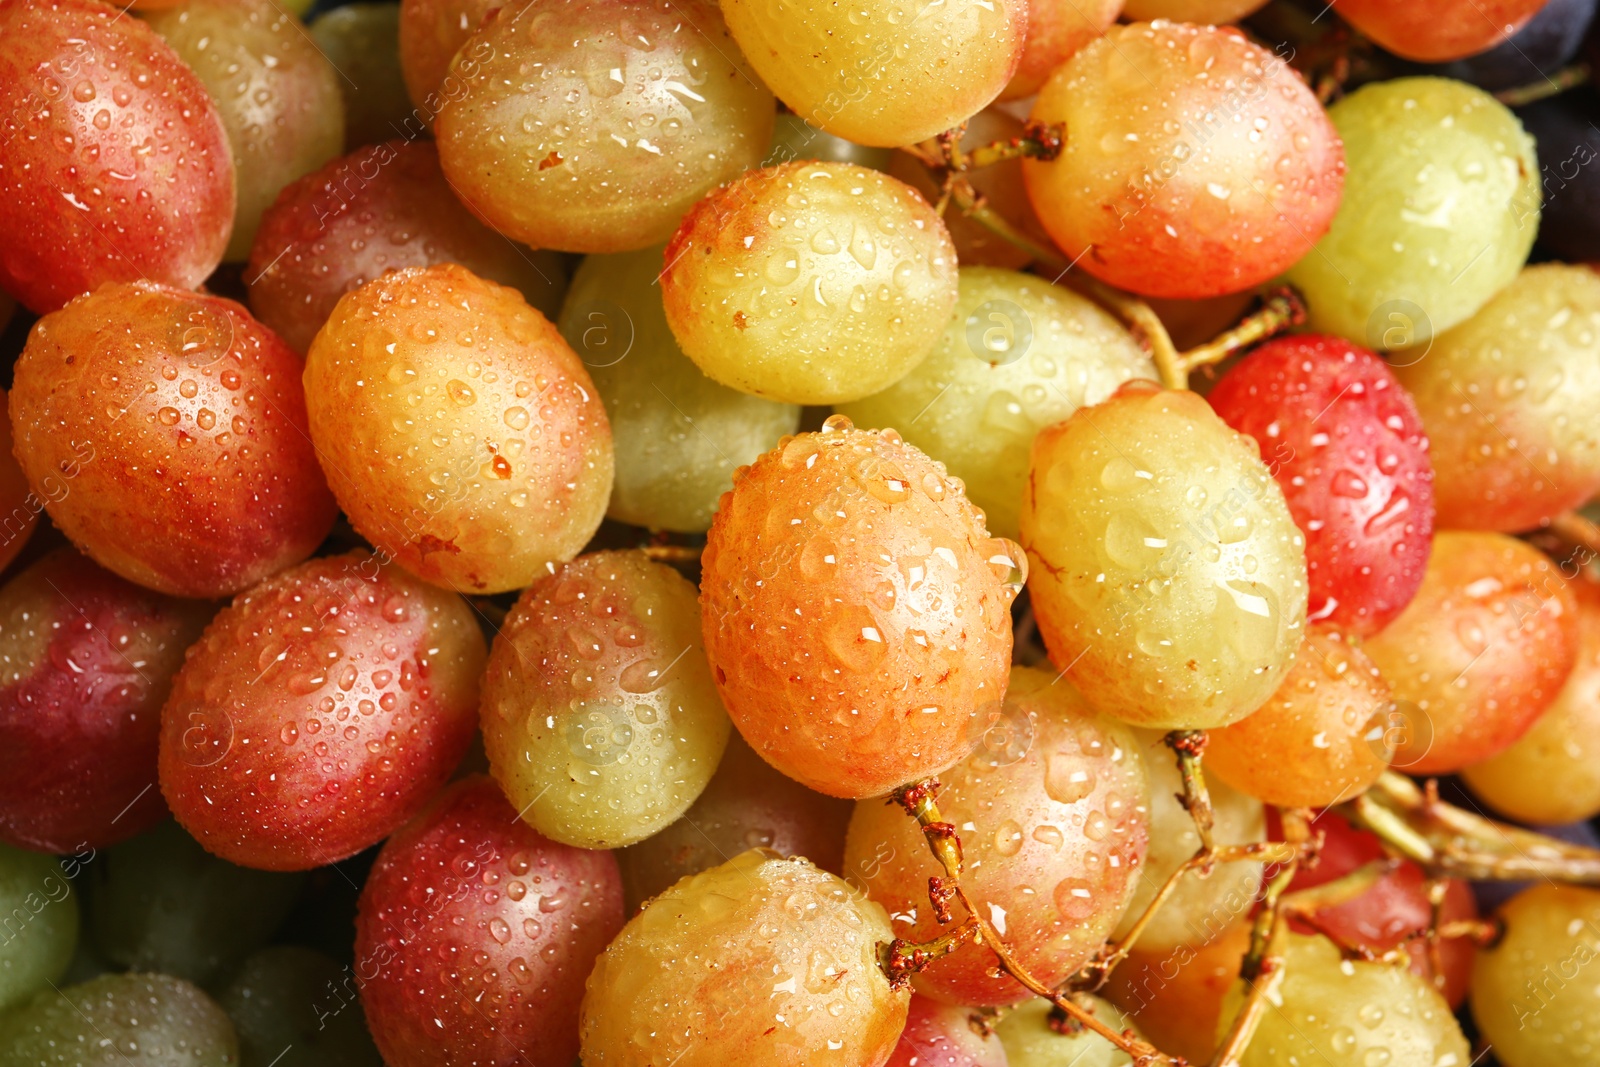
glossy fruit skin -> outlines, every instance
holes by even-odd
[[[946,1004],[914,994],[910,1001],[906,1026],[885,1067],[1008,1067],[1006,1051],[998,1035],[980,1036],[968,1022],[973,1010],[966,1007]]]
[[[382,1067],[382,1061],[357,1009],[340,995],[351,993],[352,975],[348,969],[323,953],[297,945],[278,945],[263,949],[247,958],[217,1000],[235,1023],[244,1064],[267,1064],[286,1047],[292,1047],[299,1067]]]
[[[734,724],[765,761],[814,790],[848,799],[874,796],[951,766],[972,751],[987,724],[984,711],[1001,706],[1009,670],[1014,570],[1024,564],[1017,545],[988,537],[979,515],[939,465],[891,432],[857,430],[842,416],[832,416],[821,432],[796,435],[756,461],[723,497],[702,556],[701,602],[705,645],[714,679]]]
[[[0,915],[5,916],[4,940],[0,940],[0,1015],[53,984],[58,984],[72,958],[79,934],[79,897],[73,893],[71,883],[54,857],[0,844]]]
[[[461,93],[461,80],[450,78],[451,59],[482,24],[489,12],[500,6],[495,0],[400,0],[399,47],[401,68],[411,101],[417,107],[413,117],[420,125],[419,133],[431,123],[447,97]]]
[[[1488,50],[1444,65],[1432,73],[1454,78],[1493,91],[1531,84],[1542,80],[1546,71],[1555,72],[1569,64],[1579,52],[1597,9],[1596,0],[1549,0],[1514,34]]]
[[[1539,245],[1571,263],[1593,259],[1593,249],[1600,245],[1600,175],[1590,164],[1600,157],[1600,132],[1591,123],[1590,117],[1600,105],[1600,92],[1587,85],[1517,110],[1518,116],[1541,149],[1539,159],[1541,183],[1546,200],[1540,216]]]
[[[233,594],[308,556],[324,538],[337,512],[309,440],[299,360],[280,340],[233,301],[144,282],[105,284],[35,323],[17,367],[9,404],[17,459],[56,525],[97,563],[141,585],[177,596],[212,598]]]
[[[1128,0],[1123,13],[1126,19],[1133,21],[1153,21],[1157,18],[1204,24],[1221,24],[1235,21],[1264,6],[1264,0]]]
[[[986,526],[998,536],[1016,538],[1032,440],[1043,427],[1062,421],[1082,407],[1103,401],[1130,378],[1156,379],[1155,366],[1122,324],[1084,296],[1031,275],[985,267],[964,267],[960,273],[960,295],[951,318],[930,354],[909,374],[884,391],[837,408],[861,426],[894,428],[964,482],[970,500],[984,511]]]
[[[1542,1067],[1549,1064],[1586,1061],[1600,1042],[1600,1015],[1596,1011],[1593,984],[1582,979],[1600,948],[1600,893],[1582,886],[1536,885],[1515,896],[1498,913],[1507,928],[1503,940],[1480,954],[1472,979],[1473,1016],[1505,1067]]]
[[[162,711],[161,788],[178,819],[210,851],[239,864],[271,870],[300,870],[335,862],[380,841],[417,812],[450,775],[467,749],[476,721],[478,682],[487,655],[482,635],[467,603],[363,552],[310,560],[251,589],[217,615],[189,656]]]
[[[607,514],[615,520],[649,528],[698,533],[709,528],[720,496],[731,488],[733,470],[754,460],[800,426],[801,408],[742,393],[707,377],[681,350],[666,321],[659,281],[663,261],[660,247],[635,252],[585,257],[573,280],[559,317],[560,330],[586,366],[605,405],[617,453],[616,474]]]
[[[475,775],[452,785],[422,815],[387,841],[362,892],[356,928],[355,970],[367,1023],[388,1067],[466,1067],[471,1064],[521,1062],[536,1067],[570,1067],[578,1051],[578,1011],[584,980],[596,958],[622,927],[622,891],[613,856],[550,842],[520,820],[491,780]]]
[[[0,229],[7,235],[0,252],[0,285],[37,313],[45,313],[106,282],[148,279],[188,289],[199,285],[221,261],[234,213],[234,173],[219,112],[198,78],[147,25],[94,0],[9,0],[0,7],[0,34],[10,43],[0,66]],[[63,197],[80,210],[64,210]]]
[[[0,1067],[169,1067],[180,1062],[185,1067],[236,1067],[240,1062],[237,1040],[230,1019],[210,997],[189,982],[161,974],[107,974],[78,985],[45,991],[28,1004],[0,1019]]]
[[[748,73],[713,0],[566,0],[536,9],[504,7],[458,51],[450,69],[461,90],[446,96],[434,126],[443,170],[465,203],[499,232],[540,247],[583,253],[631,251],[660,243],[670,236],[684,212],[710,190],[758,164],[771,140],[774,103],[770,92]]]
[[[877,964],[876,945],[893,936],[885,913],[844,881],[801,860],[787,860],[767,850],[751,849],[718,866],[682,880],[636,915],[603,953],[589,977],[581,1012],[582,1059],[586,1067],[645,1067],[672,1062],[678,1067],[715,1067],[731,1064],[765,1067],[879,1067],[890,1057],[905,1023],[909,994],[892,990]]]
[[[209,605],[176,600],[145,590],[94,565],[65,547],[32,564],[0,589],[0,841],[45,852],[67,853],[110,845],[147,829],[167,813],[156,782],[160,709],[187,648],[197,639],[212,610]]]
[[[1141,726],[1209,729],[1242,719],[1271,697],[1303,637],[1306,596],[1304,541],[1254,441],[1229,429],[1199,397],[1133,379],[1111,398],[1037,434],[1020,520],[1031,567],[1030,593],[1039,629],[1052,659],[1098,709]]]
[[[1340,16],[1389,51],[1409,59],[1425,62],[1443,62],[1459,59],[1490,49],[1510,38],[1544,6],[1549,0],[1434,0],[1430,2],[1397,4],[1384,0],[1335,0],[1335,9]]]
[[[1216,1033],[1225,995],[1239,976],[1241,960],[1249,946],[1251,922],[1241,919],[1204,946],[1179,945],[1168,951],[1142,951],[1137,947],[1113,973],[1101,993],[1128,1014],[1152,1043],[1173,1055],[1182,1055],[1195,1064],[1208,1062],[1216,1046]]]
[[[999,1022],[995,1033],[1005,1049],[1008,1067],[1129,1067],[1133,1059],[1101,1036],[1086,1030],[1070,1035],[1058,1033],[1050,1026],[1051,1005],[1038,997],[1021,1004]],[[1119,1033],[1129,1029],[1139,1036],[1139,1028],[1113,1004],[1090,993],[1083,1000],[1097,1018]]]
[[[1520,738],[1558,695],[1577,658],[1579,646],[1578,606],[1566,573],[1535,548],[1499,534],[1445,531],[1436,535],[1424,581],[1414,601],[1388,628],[1366,642],[1364,648],[1401,703],[1385,744],[1395,749],[1390,762],[1411,774],[1450,773],[1493,756]]]
[[[404,132],[412,110],[402,72],[398,48],[400,8],[397,4],[365,0],[323,12],[310,22],[307,29],[318,46],[341,77],[338,85],[344,105],[345,150],[386,142],[398,131]]]
[[[631,914],[682,878],[709,869],[750,848],[767,848],[785,856],[803,856],[824,871],[842,873],[846,828],[854,808],[850,802],[818,793],[781,774],[760,758],[738,734],[733,731],[714,776],[684,816],[651,837],[616,853]]]
[[[1297,526],[1305,534],[1309,589],[1307,616],[1311,621],[1337,626],[1357,636],[1369,636],[1386,626],[1409,602],[1422,582],[1435,524],[1435,476],[1428,438],[1415,402],[1385,362],[1369,350],[1329,335],[1302,335],[1271,340],[1238,362],[1206,396],[1223,421],[1256,440],[1286,499]]]
[[[696,587],[675,570],[636,551],[589,553],[559,567],[525,589],[499,630],[484,678],[481,721],[491,772],[523,819],[553,840],[583,848],[616,848],[643,840],[680,818],[712,778],[731,729],[713,683],[701,641]]]
[[[1458,529],[1529,530],[1600,492],[1600,363],[1595,360],[1600,323],[1600,275],[1582,266],[1548,263],[1528,267],[1470,319],[1439,336],[1426,357],[1397,369],[1400,380],[1414,399],[1432,444],[1439,524]]]
[[[723,11],[730,31],[757,74],[790,109],[814,126],[860,144],[890,147],[913,144],[951,128],[989,104],[1004,90],[1021,59],[1028,22],[1028,4],[1016,2],[931,8],[880,2],[847,11],[835,6],[798,7],[771,0],[728,0]]]
[[[189,0],[180,7],[147,15],[146,20],[194,71],[214,101],[230,144],[236,181],[236,215],[224,258],[239,263],[247,258],[262,214],[285,184],[324,165],[340,153],[344,142],[344,115],[339,86],[342,79],[297,18],[270,0]]]
[[[246,269],[252,309],[294,349],[304,354],[342,296],[394,269],[450,262],[461,264],[479,277],[518,289],[532,306],[551,318],[559,308],[566,281],[558,256],[521,247],[484,226],[455,198],[440,169],[433,142],[394,140],[359,149],[287,185],[264,215]]]
[[[1462,769],[1462,776],[1474,793],[1496,811],[1526,824],[1561,825],[1591,818],[1600,811],[1600,587],[1585,579],[1571,583],[1576,597],[1580,641],[1576,664],[1556,698],[1521,738],[1495,756]]]
[[[1097,951],[1125,911],[1144,863],[1150,830],[1146,770],[1137,738],[1127,727],[1094,711],[1067,683],[1052,684],[1052,672],[1014,667],[1001,719],[1008,728],[999,744],[985,744],[963,762],[940,775],[939,809],[944,820],[962,829],[963,885],[973,900],[984,902],[1013,955],[1038,979],[1053,986],[1066,980]],[[846,874],[889,912],[896,936],[912,942],[930,941],[944,931],[928,904],[928,879],[943,872],[917,825],[900,806],[874,797],[858,802],[846,842]],[[990,1006],[1017,1003],[1033,995],[1009,975],[993,976],[994,954],[985,945],[970,941],[911,977],[916,991],[946,1003]]]
[[[458,591],[497,592],[526,586],[552,562],[572,558],[588,540],[603,518],[612,479],[612,439],[604,410],[584,367],[553,326],[514,291],[484,280],[453,263],[390,272],[342,298],[309,351],[304,374],[311,432],[334,493],[353,526],[383,553],[423,579]]]
[[[1103,35],[1116,20],[1124,5],[1123,0],[1089,0],[1081,3],[1074,0],[1029,0],[1024,48],[1017,69],[998,98],[1005,101],[1023,99],[1036,94],[1055,69],[1090,42]]]
[[[1309,628],[1297,658],[1272,697],[1250,717],[1209,734],[1204,767],[1221,780],[1261,800],[1284,807],[1328,807],[1359,795],[1387,769],[1383,739],[1392,709],[1392,691],[1359,645],[1334,629],[1314,624]]]
[[[1525,262],[1539,227],[1541,193],[1534,145],[1512,113],[1482,90],[1448,79],[1417,77],[1367,84],[1338,101],[1327,112],[1344,143],[1348,163],[1343,208],[1314,251],[1289,269],[1285,277],[1308,298],[1310,327],[1378,349],[1418,348],[1475,313],[1493,294],[1511,282]],[[1450,211],[1450,226],[1435,224],[1439,211]]]
[[[1117,27],[1079,51],[1052,75],[1032,108],[1031,119],[1048,124],[1065,123],[1070,133],[1055,161],[1023,160],[1028,192],[1041,221],[1065,254],[1094,276],[1119,287],[1152,296],[1194,299],[1240,291],[1270,279],[1299,260],[1326,231],[1340,202],[1345,158],[1338,136],[1316,97],[1283,61],[1239,35],[1210,26],[1160,22]]]
[[[9,417],[0,418],[0,571],[8,566],[27,544],[36,526],[39,513],[44,510],[44,501],[33,493],[15,457]],[[4,330],[9,314],[0,306],[0,332]],[[5,391],[0,389],[0,409],[6,408],[8,403]],[[0,298],[0,305],[6,304],[9,298]],[[58,480],[51,483],[53,489],[60,484]]]
[[[667,247],[660,281],[667,320],[682,349],[709,376],[733,388],[780,402],[825,405],[857,399],[883,389],[917,366],[944,328],[957,296],[957,256],[941,219],[914,189],[891,177],[850,164],[794,162],[751,172],[699,201],[685,216]]]

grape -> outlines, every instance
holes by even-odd
[[[1246,719],[1211,733],[1204,764],[1220,779],[1253,796],[1283,807],[1327,807],[1361,794],[1387,769],[1383,739],[1393,707],[1389,688],[1361,647],[1336,630],[1313,625],[1308,631],[1299,656],[1267,703]]]
[[[482,635],[466,602],[362,551],[308,561],[249,590],[220,612],[186,659],[162,713],[160,786],[179,821],[211,852],[237,863],[269,870],[301,870],[336,862],[380,841],[418,811],[458,765],[473,735],[485,649]]]
[[[1012,543],[987,537],[979,515],[942,468],[894,433],[856,430],[845,416],[832,416],[819,432],[796,435],[759,459],[721,500],[702,559],[701,599],[706,650],[719,693],[734,723],[753,748],[777,769],[821,793],[850,798],[872,797],[950,766],[970,752],[984,727],[983,708],[997,709],[1005,691],[1011,648],[1010,613],[1022,551]]]
[[[0,417],[0,571],[9,565],[28,542],[36,526],[39,513],[44,507],[44,501],[33,494],[22,471],[15,458],[9,418]],[[0,307],[0,333],[11,316],[4,305]],[[0,412],[8,405],[6,392],[0,388]],[[9,298],[0,293],[0,305],[9,304]]]
[[[710,784],[682,817],[653,836],[616,853],[631,913],[684,877],[704,871],[749,848],[764,847],[786,856],[804,856],[825,871],[842,872],[846,829],[853,807],[849,802],[819,794],[780,774],[763,760],[734,731]]]
[[[667,320],[682,349],[709,376],[741,391],[787,403],[832,404],[872,394],[900,379],[927,355],[947,321],[957,293],[956,255],[943,223],[916,191],[878,172],[840,163],[790,163],[749,173],[705,198],[687,213],[668,246],[661,283]]]
[[[1041,981],[1052,986],[1065,981],[1098,950],[1127,907],[1148,845],[1160,847],[1147,818],[1147,769],[1131,730],[1095,712],[1068,684],[1053,682],[1051,672],[1014,667],[1006,701],[983,745],[965,761],[939,776],[944,788],[937,799],[944,820],[962,829],[965,891],[992,922],[1019,963]],[[943,874],[917,824],[898,806],[870,799],[858,802],[846,843],[845,872],[889,912],[897,936],[922,943],[943,931],[928,904],[929,877]],[[1016,1003],[1032,995],[1009,975],[994,975],[994,954],[975,940],[928,965],[911,980],[920,993],[948,1003],[992,1005]]]
[[[894,427],[965,483],[970,499],[984,511],[987,526],[998,535],[1016,538],[1031,443],[1041,428],[1065,419],[1082,407],[1102,402],[1130,378],[1155,379],[1154,364],[1124,327],[1094,303],[1072,291],[1029,275],[984,267],[964,267],[960,273],[960,294],[953,314],[932,353],[908,375],[882,392],[838,408],[859,425]]]
[[[281,9],[274,0],[189,0],[180,7],[147,15],[148,24],[190,65],[215,102],[232,151],[237,197],[233,229],[224,257],[232,262],[247,259],[261,216],[285,185],[333,160],[342,150],[345,134],[339,75],[296,17]]]
[[[876,946],[892,937],[884,911],[837,877],[806,863],[754,848],[721,865],[682,880],[636,915],[602,954],[589,977],[581,1013],[582,1060],[586,1067],[635,1067],[671,1063],[678,1067],[776,1067],[793,1064],[845,1067],[883,1064],[893,1050],[906,1020],[908,995],[893,991],[878,965]]]
[[[1581,87],[1521,109],[1518,114],[1538,144],[1543,192],[1546,198],[1539,231],[1539,244],[1562,258],[1574,261],[1595,259],[1595,249],[1600,246],[1600,169],[1590,165],[1600,158],[1600,129],[1593,125],[1592,117],[1600,108],[1600,94],[1592,87]]]
[[[1500,912],[1507,933],[1497,945],[1481,953],[1472,976],[1472,1015],[1504,1067],[1545,1067],[1550,1064],[1590,1062],[1600,1041],[1600,1020],[1593,983],[1584,966],[1600,951],[1600,893],[1592,889],[1550,884],[1534,886],[1512,898]]]
[[[1147,952],[1159,952],[1182,946],[1199,947],[1214,941],[1251,910],[1262,879],[1262,865],[1254,862],[1237,862],[1218,865],[1208,875],[1190,871],[1156,913],[1136,943]],[[1117,927],[1116,937],[1125,935],[1173,873],[1200,850],[1201,842],[1194,820],[1178,799],[1184,789],[1174,755],[1164,746],[1160,733],[1136,730],[1135,746],[1142,752],[1150,783],[1150,848],[1144,864],[1136,872],[1131,900]],[[1214,840],[1222,845],[1241,844],[1262,840],[1266,827],[1263,805],[1255,798],[1235,791],[1222,781],[1209,780],[1209,792],[1214,814]]]
[[[0,916],[4,916],[0,944],[0,1014],[32,997],[37,992],[60,980],[73,955],[79,932],[78,899],[56,858],[0,844]]]
[[[37,313],[50,311],[105,282],[149,279],[187,288],[199,285],[221,261],[235,207],[234,174],[219,113],[198,78],[147,25],[94,0],[8,0],[0,6],[0,36],[8,42],[0,60],[0,233],[0,284]]]
[[[1037,93],[1055,69],[1083,47],[1104,34],[1124,8],[1123,0],[1029,0],[1027,25],[1024,49],[1016,71],[999,98],[1003,100],[1015,100],[1029,97]]]
[[[1588,580],[1572,583],[1576,599],[1579,640],[1577,663],[1560,692],[1523,737],[1490,759],[1463,768],[1462,775],[1474,793],[1498,811],[1528,824],[1559,825],[1588,819],[1600,812],[1600,588]]]
[[[1123,12],[1125,18],[1131,21],[1148,21],[1160,19],[1206,24],[1222,24],[1236,21],[1264,6],[1266,0],[1128,0]]]
[[[105,285],[38,321],[16,366],[9,406],[17,459],[60,530],[100,565],[146,587],[178,596],[215,597],[232,594],[309,555],[327,532],[337,512],[308,438],[299,360],[280,340],[233,301],[144,282]]]
[[[888,171],[892,161],[898,160],[899,154],[887,148],[860,145],[817,129],[789,111],[776,115],[773,139],[761,166],[771,166],[798,160],[812,160],[840,163],[848,163],[875,170]]]
[[[682,816],[707,784],[719,762],[731,728],[704,659],[696,587],[670,567],[633,552],[597,552],[560,566],[525,589],[497,636],[484,681],[482,724],[491,771],[522,818],[552,840],[585,848],[614,848],[644,840]]]
[[[1577,55],[1596,10],[1596,0],[1548,0],[1518,32],[1488,50],[1436,68],[1433,73],[1471,83],[1491,91],[1542,83],[1548,74],[1562,69]]]
[[[411,101],[416,107],[414,115],[423,128],[431,124],[447,97],[461,93],[461,80],[450,78],[450,61],[484,21],[489,13],[501,6],[498,0],[400,0],[399,47],[401,68]],[[409,138],[423,131],[411,130],[409,123],[405,135]]]
[[[1356,636],[1369,636],[1385,627],[1410,601],[1422,581],[1434,525],[1434,469],[1416,405],[1385,363],[1369,351],[1335,337],[1306,335],[1276,339],[1252,352],[1227,373],[1207,397],[1214,410],[1233,428],[1254,438],[1283,491],[1297,525],[1306,533],[1309,587],[1308,618],[1344,628]]]
[[[1118,27],[1082,49],[1054,73],[1033,106],[1032,120],[1068,127],[1063,151],[1055,161],[1023,160],[1028,192],[1038,216],[1063,251],[1092,275],[1117,286],[1160,297],[1198,298],[1240,291],[1270,279],[1300,259],[1327,230],[1340,200],[1345,161],[1338,137],[1314,95],[1282,60],[1233,32],[1213,27],[1161,22]]]
[[[363,890],[356,931],[354,969],[367,1022],[388,1067],[431,1067],[505,1062],[509,1050],[522,1050],[513,1060],[534,1067],[569,1067],[578,1052],[578,1011],[584,980],[596,958],[622,927],[622,894],[615,861],[609,852],[590,852],[548,841],[520,820],[491,780],[476,775],[452,785],[422,816],[388,840]]]
[[[444,171],[464,202],[499,232],[535,245],[575,252],[617,252],[639,249],[667,240],[685,211],[711,189],[757,164],[771,141],[774,104],[771,94],[747,73],[713,0],[580,0],[556,6],[505,8],[463,46],[450,67],[460,90],[446,96],[434,126]]]
[[[1311,327],[1383,350],[1424,346],[1440,333],[1470,317],[1521,270],[1537,232],[1541,194],[1533,144],[1513,115],[1484,91],[1447,79],[1420,77],[1369,84],[1341,99],[1328,113],[1344,142],[1348,163],[1344,204],[1325,237],[1286,274],[1308,299]]]
[[[1549,0],[1426,0],[1396,3],[1391,0],[1334,0],[1335,10],[1355,28],[1386,49],[1405,58],[1426,62],[1442,62],[1467,57],[1490,49],[1513,37]]]
[[[971,1010],[962,1006],[948,1005],[914,994],[910,1001],[906,1026],[885,1067],[1008,1067],[1006,1050],[998,1036],[980,1036],[970,1024]]]
[[[404,129],[412,110],[400,65],[398,46],[400,10],[397,4],[365,0],[321,13],[308,27],[312,39],[341,77],[338,83],[344,106],[345,145],[347,149],[386,141]]]
[[[603,408],[582,365],[552,324],[515,293],[452,263],[389,272],[342,298],[309,350],[305,370],[311,433],[335,494],[354,527],[389,557],[427,581],[477,592],[497,592],[526,586],[553,561],[571,558],[587,541],[603,517],[613,474],[612,438]]]
[[[1529,267],[1469,320],[1439,336],[1427,357],[1397,369],[1398,377],[1414,398],[1431,443],[1436,475],[1435,490],[1440,524],[1459,529],[1525,530],[1541,525],[1558,512],[1579,506],[1600,490],[1600,364],[1595,358],[1600,321],[1600,276],[1585,267],[1553,263]]]
[[[1447,1004],[1427,982],[1388,963],[1344,960],[1335,945],[1323,937],[1289,934],[1277,947],[1284,957],[1283,978],[1240,1062],[1241,1067],[1277,1067],[1284,1064],[1315,1063],[1325,1067],[1371,1067],[1375,1064],[1416,1065],[1468,1065],[1473,1060],[1468,1045]],[[1242,1002],[1242,986],[1237,984],[1227,997],[1218,1035],[1231,1026]]]
[[[525,249],[485,227],[454,197],[440,169],[433,142],[396,140],[358,150],[288,185],[264,216],[246,271],[253,310],[298,352],[306,352],[318,330],[327,322],[340,297],[393,269],[455,261],[483,278],[518,289],[531,305],[552,318],[560,307],[566,278],[559,255]]]
[[[1579,639],[1576,598],[1559,570],[1532,546],[1498,534],[1446,531],[1436,535],[1423,583],[1415,599],[1395,621],[1363,646],[1400,702],[1383,740],[1394,765],[1416,775],[1449,773],[1493,756],[1521,737],[1558,694],[1577,658]]]
[[[175,600],[144,590],[95,566],[65,547],[28,566],[0,590],[0,840],[42,851],[63,853],[104,847],[147,829],[167,813],[156,782],[160,709],[188,646],[196,640],[211,612],[207,604]]]
[[[1087,1029],[1075,1034],[1061,1034],[1050,1027],[1049,1018],[1052,1006],[1042,999],[1035,998],[1019,1006],[999,1022],[995,1033],[1004,1046],[1009,1067],[1131,1067],[1133,1059],[1103,1037]],[[1087,1006],[1100,1021],[1118,1031],[1131,1030],[1137,1035],[1139,1029],[1118,1008],[1100,997],[1085,994],[1079,998],[1080,1006]]]
[[[584,362],[606,407],[619,460],[608,513],[613,519],[652,528],[698,533],[709,528],[719,497],[731,487],[733,470],[752,461],[799,427],[800,409],[740,393],[706,377],[681,351],[667,324],[657,281],[662,265],[660,248],[586,258],[574,278],[558,322],[563,334]]]
[[[155,974],[116,974],[41,994],[25,1007],[0,1018],[0,1067],[227,1067],[238,1067],[239,1046],[232,1026],[220,1007],[198,988],[181,979]]]
[[[90,934],[96,951],[116,966],[163,972],[209,986],[225,978],[246,956],[265,945],[288,914],[305,879],[301,875],[249,870],[211,855],[170,819],[144,834],[113,846],[85,867],[92,881],[88,910]]]
[[[1028,4],[1009,3],[918,6],[894,1],[852,6],[795,6],[779,0],[727,0],[723,7],[729,30],[760,78],[788,107],[812,125],[857,143],[889,147],[914,144],[957,125],[995,99],[1007,85],[1022,56],[1028,21]]]
[[[1250,943],[1251,923],[1240,919],[1203,946],[1179,945],[1169,951],[1134,950],[1123,964],[1113,972],[1102,994],[1130,1015],[1141,1031],[1159,1048],[1197,1064],[1209,1063],[1216,1045],[1216,1032],[1225,994],[1239,976],[1241,961]]]
[[[1239,720],[1263,704],[1275,691],[1303,636],[1306,598],[1304,542],[1253,440],[1229,430],[1201,399],[1188,392],[1167,392],[1137,378],[1123,385],[1113,397],[1040,432],[1034,442],[1020,525],[1032,568],[1030,595],[1041,634],[1053,660],[1098,709],[1139,725],[1209,729]]]
[[[237,1029],[244,1067],[270,1067],[276,1057],[293,1048],[293,1055],[284,1060],[285,1067],[382,1067],[382,1062],[356,1006],[344,997],[354,993],[354,973],[320,952],[298,946],[275,946],[260,950],[246,960],[218,999]]]

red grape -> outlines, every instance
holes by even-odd
[[[423,815],[389,839],[364,887],[356,925],[355,970],[369,1027],[388,1067],[463,1067],[493,1064],[529,1067],[570,1067],[578,1054],[578,1012],[593,961],[623,926],[622,893],[615,861],[609,852],[585,850],[550,842],[521,820],[490,779],[475,776],[453,785]]]
[[[476,722],[479,679],[487,656],[483,637],[467,605],[457,596],[426,584],[366,552],[308,561],[248,591],[217,616],[180,671],[162,715],[161,788],[182,825],[213,853],[242,865],[272,870],[300,870],[331,863],[371,846],[417,812],[454,770],[468,747]]]
[[[1394,54],[1422,62],[1446,62],[1488,50],[1511,37],[1546,4],[1549,0],[1334,0],[1335,10],[1360,31]]]
[[[884,1067],[1008,1067],[1005,1049],[996,1035],[982,1036],[974,1030],[969,1021],[973,1009],[956,1005],[950,1005],[918,995],[912,995],[906,1025],[894,1050]]]
[[[447,81],[451,59],[479,27],[488,13],[501,6],[500,0],[401,0],[399,31],[400,63],[411,102],[417,106],[416,119],[424,129],[443,106],[443,96],[460,93],[460,80]],[[423,131],[407,129],[406,136],[414,136]]]
[[[36,312],[48,312],[108,281],[154,280],[189,289],[201,283],[221,261],[235,211],[234,170],[218,110],[194,73],[145,23],[92,0],[4,0],[0,9],[0,143],[0,284]]]
[[[1417,407],[1384,362],[1369,351],[1334,336],[1306,335],[1276,339],[1257,349],[1230,370],[1206,397],[1229,426],[1253,437],[1282,489],[1294,520],[1305,534],[1309,585],[1307,621],[1329,623],[1361,637],[1376,633],[1402,611],[1422,582],[1433,536],[1433,470]]]

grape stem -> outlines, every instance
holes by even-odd
[[[699,547],[668,544],[650,544],[642,547],[641,551],[652,560],[672,564],[700,564],[703,549]]]
[[[1497,100],[1509,107],[1519,107],[1552,97],[1589,82],[1593,71],[1587,63],[1581,62],[1564,68],[1533,83],[1501,90],[1493,94]]]
[[[1222,361],[1245,348],[1270,338],[1286,329],[1302,325],[1306,320],[1306,307],[1298,292],[1289,286],[1280,286],[1266,295],[1260,308],[1211,341],[1181,353],[1181,364],[1185,372]]]

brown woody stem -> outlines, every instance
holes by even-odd
[[[1201,842],[1201,853],[1212,853],[1215,849],[1213,835],[1214,815],[1202,769],[1202,759],[1207,740],[1206,732],[1198,730],[1176,730],[1165,735],[1164,742],[1175,752],[1184,790],[1178,799],[1193,820]]]
[[[965,215],[997,236],[1028,254],[1038,263],[1051,270],[1064,273],[1071,264],[1055,249],[1037,242],[1017,228],[987,204],[983,196],[964,178],[956,176],[950,179],[946,187],[948,196]]]
[[[1306,318],[1306,308],[1298,293],[1289,286],[1275,289],[1267,295],[1260,308],[1242,320],[1239,324],[1208,342],[1182,353],[1181,363],[1185,371],[1218,362],[1245,348],[1267,339],[1286,329],[1302,324]]]
[[[1558,95],[1590,81],[1592,70],[1588,64],[1580,62],[1543,77],[1541,81],[1499,91],[1493,94],[1497,100],[1509,107],[1519,107]]]

